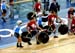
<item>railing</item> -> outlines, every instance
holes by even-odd
[[[20,1],[14,2],[14,4],[22,3],[25,2],[29,2],[33,0],[22,0]]]

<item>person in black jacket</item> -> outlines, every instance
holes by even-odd
[[[3,21],[4,22],[6,22],[5,15],[6,17],[6,11],[5,9],[2,13],[1,18]]]
[[[49,0],[43,0],[43,2],[42,2],[44,5],[44,10],[48,11],[49,9]]]
[[[53,0],[53,2],[51,3],[49,11],[55,11],[56,13],[57,15],[57,12],[60,10],[60,6],[57,1],[56,3],[56,0]]]

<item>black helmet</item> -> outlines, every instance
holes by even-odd
[[[31,20],[35,18],[33,17],[37,17],[36,16],[33,12],[29,12],[27,15],[28,20]]]

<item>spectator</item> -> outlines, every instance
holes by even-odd
[[[13,10],[14,4],[14,0],[9,0],[10,10],[11,12],[10,17],[13,18],[14,18],[14,8]]]
[[[6,23],[5,15],[6,17],[6,11],[4,9],[4,13],[3,11],[1,17],[4,23],[5,21]]]
[[[53,2],[51,3],[49,11],[55,11],[56,15],[57,13],[60,9],[60,4],[59,6],[58,2],[55,1],[57,0],[53,0]]]
[[[42,4],[43,2],[44,4],[44,10],[48,11],[49,9],[49,0],[43,0]]]
[[[1,4],[1,8],[2,12],[5,12],[6,10],[6,2],[4,0]]]

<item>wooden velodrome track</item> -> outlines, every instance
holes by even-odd
[[[15,46],[10,47],[8,48],[0,49],[0,53],[65,53],[63,52],[68,53],[75,53],[75,47],[74,49],[75,45],[75,35],[71,34],[72,35],[65,34],[67,35],[59,35],[59,38],[55,38],[51,37],[50,38],[49,42],[45,44],[36,45],[38,44],[34,43],[37,41],[32,41],[32,45],[29,45],[25,43],[23,43],[24,47],[22,48],[18,48]]]

